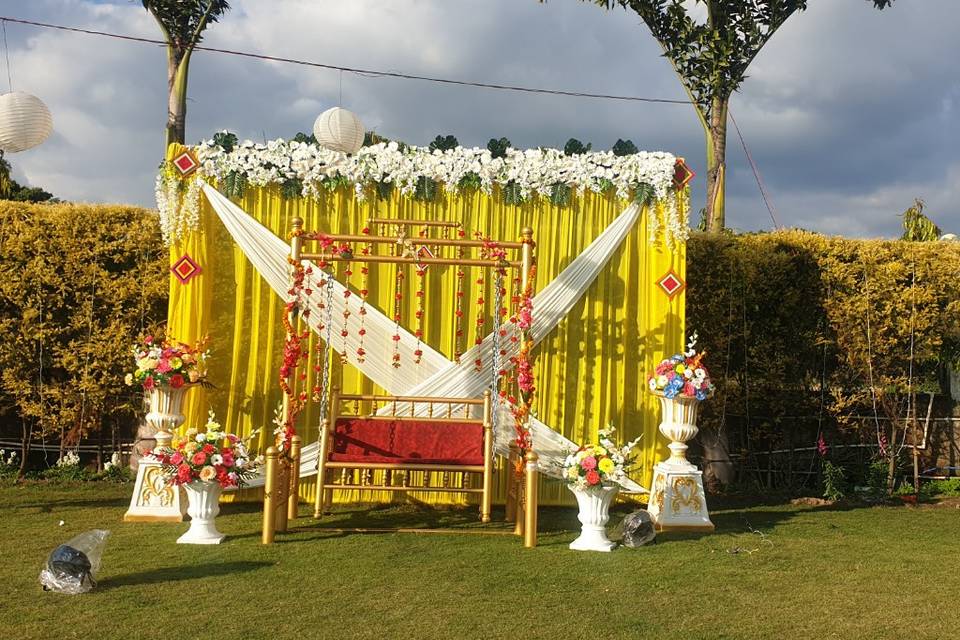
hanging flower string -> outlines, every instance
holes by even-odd
[[[307,354],[304,346],[309,336],[309,330],[297,331],[293,321],[298,311],[302,309],[302,296],[306,288],[304,284],[308,272],[299,261],[288,258],[292,271],[291,285],[287,292],[289,297],[283,316],[283,324],[286,336],[283,351],[283,357],[279,372],[280,387],[287,400],[288,409],[286,417],[278,425],[276,433],[276,444],[282,456],[289,452],[288,444],[295,433],[295,422],[306,401],[306,392],[296,393],[293,387],[292,380],[301,361],[306,359]]]
[[[421,364],[423,352],[422,347],[422,342],[424,330],[424,306],[425,308],[426,267],[418,264],[416,271],[418,278],[418,288],[416,294],[416,298],[417,308],[415,313],[416,321],[416,327],[415,334],[417,341],[416,347],[414,353],[414,363]]]
[[[536,391],[531,351],[534,345],[531,329],[533,321],[533,284],[537,267],[533,266],[530,271],[527,286],[522,292],[519,303],[518,312],[514,318],[521,345],[518,355],[511,359],[514,365],[518,393],[518,397],[507,396],[513,406],[512,410],[515,426],[516,442],[522,454],[532,445],[528,422],[532,414],[532,407]]]
[[[367,262],[362,262],[360,270],[361,275],[360,294],[361,301],[358,313],[360,320],[360,324],[358,332],[358,346],[356,350],[357,362],[362,363],[365,361],[364,338],[366,334],[365,321],[367,313],[366,305],[369,292],[369,268]],[[362,256],[366,257],[370,255],[372,251],[372,244],[368,242],[361,250]],[[369,236],[370,232],[369,226],[362,229],[362,234]]]
[[[455,312],[454,327],[454,362],[459,365],[464,348],[463,340],[464,336],[463,321],[464,314],[463,307],[463,298],[465,294],[463,285],[465,274],[463,265],[458,264],[456,272]],[[464,256],[464,249],[461,245],[457,247],[457,259],[462,260]],[[461,226],[457,232],[458,238],[462,240],[465,236],[465,232]]]
[[[394,299],[394,314],[395,330],[392,339],[393,343],[392,366],[398,369],[401,365],[401,359],[399,350],[400,336],[400,323],[402,319],[402,301],[403,297],[402,290],[404,275],[400,265],[398,264],[396,273]]]
[[[343,318],[341,330],[342,345],[340,355],[341,364],[348,364],[348,356],[347,351],[349,331],[348,324],[351,313],[349,309],[349,301],[352,293],[349,287],[349,280],[353,273],[349,263],[345,263],[344,276],[344,281],[345,285],[343,294],[344,296],[344,309],[342,314]]]

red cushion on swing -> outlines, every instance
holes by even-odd
[[[333,450],[330,456],[330,461],[341,462],[416,464],[483,465],[483,428],[480,422],[441,422],[428,420],[378,420],[355,417],[341,417],[336,420],[333,437]]]

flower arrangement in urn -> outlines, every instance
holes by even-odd
[[[599,444],[582,446],[579,450],[568,455],[563,462],[563,473],[569,490],[574,494],[579,508],[578,519],[581,523],[581,535],[570,544],[572,550],[608,552],[616,546],[606,537],[605,526],[609,519],[609,508],[619,489],[618,481],[625,477],[625,470],[632,459],[631,452],[639,438],[619,447],[612,440],[614,429],[612,425],[599,431]]]
[[[156,387],[166,385],[175,390],[191,383],[202,383],[207,375],[206,361],[209,356],[205,339],[192,346],[181,342],[158,338],[148,335],[132,349],[136,367],[135,371],[126,375],[125,381],[127,385],[139,384],[148,392]]]
[[[196,481],[215,482],[222,488],[241,487],[245,480],[255,473],[260,461],[251,459],[244,441],[234,434],[224,433],[211,411],[203,431],[193,427],[187,430],[184,437],[174,437],[170,449],[156,450],[150,455],[161,463],[166,480],[174,485],[185,485]]]
[[[660,362],[652,374],[648,375],[648,386],[651,392],[669,399],[679,396],[691,398],[702,401],[708,398],[714,391],[714,386],[710,378],[708,369],[701,363],[707,352],[698,353],[695,348],[697,337],[695,332],[691,338],[684,353],[675,355]]]
[[[572,489],[587,489],[598,486],[610,485],[625,477],[627,468],[633,459],[631,452],[641,437],[639,437],[619,448],[612,439],[615,428],[611,425],[599,431],[599,444],[582,446],[575,452],[567,455],[563,463],[563,477]]]

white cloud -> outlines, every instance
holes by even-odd
[[[960,128],[955,124],[960,85],[951,66],[960,53],[955,33],[960,7],[955,0],[900,1],[882,13],[863,0],[812,2],[809,11],[791,18],[757,59],[732,106],[785,224],[854,235],[895,234],[898,214],[917,196],[925,197],[944,228],[960,227],[956,149],[960,147]],[[233,10],[207,32],[209,45],[335,64],[462,79],[682,99],[683,91],[653,39],[634,14],[620,10],[605,12],[590,3],[562,0],[541,4],[533,0],[233,0]],[[69,199],[151,203],[154,170],[161,155],[166,104],[165,56],[159,47],[8,24],[15,87],[40,95],[53,112],[57,134],[40,148],[10,157],[17,175]],[[510,93],[343,74],[343,102],[380,133],[423,145],[439,133],[453,133],[465,144],[483,145],[489,137],[507,136],[518,146],[561,145],[571,136],[608,148],[618,137],[631,138],[641,148],[666,149],[687,157],[699,171],[696,208],[700,206],[703,170],[702,133],[691,108]],[[341,75],[332,71],[197,52],[191,72],[187,138],[195,140],[227,127],[253,139],[287,136],[310,129],[317,113],[339,101]],[[138,2],[95,3],[88,0],[0,0],[2,14],[155,38],[157,28]],[[728,217],[732,226],[752,229],[772,226],[731,128]]]

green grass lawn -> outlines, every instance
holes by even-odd
[[[568,551],[577,527],[574,509],[542,509],[540,547],[529,551],[510,535],[344,534],[318,530],[310,517],[296,521],[301,528],[268,547],[260,544],[258,504],[224,504],[218,526],[230,537],[220,546],[203,547],[174,544],[186,524],[122,524],[131,487],[88,483],[69,486],[0,484],[0,626],[4,638],[225,638],[278,640],[282,638],[658,638],[913,638],[948,638],[960,633],[960,508],[888,507],[833,509],[773,505],[714,509],[715,535],[663,534],[653,546],[604,554]],[[91,528],[111,529],[97,591],[76,597],[42,592],[37,577],[49,550],[76,534]],[[473,513],[359,508],[328,518],[327,526],[439,525],[472,522]]]

